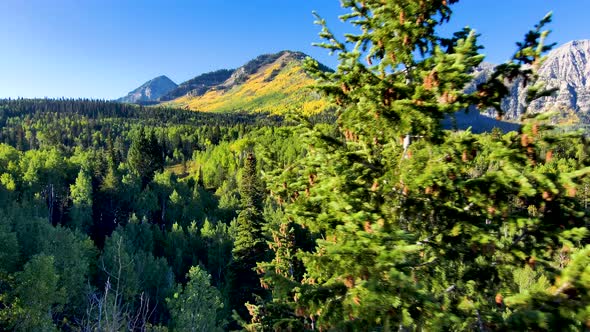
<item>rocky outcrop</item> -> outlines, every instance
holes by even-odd
[[[504,119],[518,121],[524,113],[536,113],[549,111],[572,112],[585,119],[590,113],[590,40],[579,40],[570,42],[550,52],[539,70],[540,79],[546,83],[547,88],[556,90],[551,96],[543,97],[532,102],[529,108],[525,110],[526,89],[522,84],[522,80],[516,80],[509,86],[511,95],[502,101],[502,108],[504,112]],[[493,71],[494,66],[489,64],[482,64],[476,72],[474,81],[467,89],[474,89],[476,85],[483,82],[489,78]],[[489,110],[483,114],[494,117],[495,111]]]
[[[117,101],[121,102],[143,104],[148,104],[152,103],[157,102],[159,98],[166,94],[177,87],[176,83],[175,83],[166,76],[162,75],[151,80],[145,83],[136,89],[130,92],[124,97],[117,99]]]
[[[581,40],[568,43],[556,49],[550,53],[547,59],[540,69],[539,73],[543,80],[547,82],[548,87],[557,89],[553,96],[542,98],[536,101],[531,105],[532,111],[537,112],[552,110],[572,110],[579,114],[585,115],[590,112],[590,40]]]
[[[246,82],[251,75],[260,71],[264,67],[269,65],[278,63],[283,65],[292,60],[297,60],[301,61],[307,57],[303,52],[286,51],[282,51],[278,53],[261,55],[252,60],[251,60],[244,65],[235,70],[229,78],[217,88],[228,89],[236,85]]]
[[[195,96],[200,96],[206,93],[210,89],[224,82],[234,74],[234,70],[230,69],[222,69],[219,70],[199,75],[189,80],[182,83],[176,88],[159,98],[159,101],[169,101],[186,95]]]

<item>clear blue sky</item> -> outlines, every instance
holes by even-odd
[[[121,96],[153,77],[164,74],[179,83],[204,72],[222,68],[234,68],[260,54],[287,49],[303,51],[331,67],[336,65],[335,57],[329,57],[327,51],[312,47],[310,43],[318,41],[319,27],[313,25],[312,9],[318,11],[338,33],[347,28],[339,23],[337,17],[342,11],[338,0],[71,0],[0,0],[0,97],[82,97],[111,99]],[[490,62],[500,62],[508,58],[514,50],[514,42],[548,11],[554,10],[553,34],[551,40],[561,44],[572,39],[590,39],[589,0],[464,0],[454,6],[455,16],[451,26],[457,28],[469,25],[483,35],[481,41]]]

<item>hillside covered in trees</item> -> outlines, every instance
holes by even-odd
[[[519,42],[514,56],[471,89],[474,73],[483,60],[475,32],[465,29],[445,38],[438,33],[459,1],[366,1],[342,1],[349,14],[341,18],[359,31],[340,40],[318,15],[324,47],[337,54],[341,64],[332,73],[312,59],[299,60],[315,83],[314,92],[330,107],[281,116],[258,112],[204,113],[164,107],[147,107],[100,100],[0,99],[0,330],[33,331],[317,331],[582,331],[590,329],[589,144],[584,132],[556,130],[551,124],[552,113],[524,114],[516,131],[496,129],[484,133],[445,130],[444,119],[465,109],[495,110],[501,117],[503,100],[512,81],[525,82],[527,105],[550,94],[537,72],[551,46],[547,42],[548,15]],[[179,86],[180,90],[200,90],[184,102],[208,105],[223,99],[238,110],[245,100],[240,89],[204,92],[200,80]],[[272,78],[289,85],[281,76],[292,65],[288,63]],[[217,74],[234,77],[235,71]],[[271,105],[280,98],[272,93]]]

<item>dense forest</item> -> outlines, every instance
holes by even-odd
[[[206,289],[208,296],[192,304],[210,310],[197,321],[210,327],[225,327],[232,320],[232,309],[246,316],[244,304],[250,298],[249,294],[231,295],[258,283],[253,268],[258,260],[264,261],[267,249],[261,225],[256,240],[263,256],[237,258],[241,246],[249,247],[250,228],[241,224],[238,216],[249,205],[268,220],[279,223],[277,203],[265,201],[264,190],[256,173],[270,166],[255,160],[254,155],[266,156],[287,166],[304,154],[291,127],[285,125],[283,119],[266,115],[196,113],[191,111],[151,108],[94,100],[0,100],[1,209],[1,291],[2,327],[20,330],[44,330],[50,328],[96,330],[142,329],[174,322],[176,328],[182,330],[182,324],[195,324],[189,308],[184,305],[187,298]],[[317,115],[313,121],[320,123],[334,118],[329,115]],[[250,274],[252,282],[245,285],[243,277]],[[269,222],[264,227],[280,227]]]
[[[581,331],[590,329],[589,143],[583,131],[563,131],[550,125],[551,114],[526,114],[518,131],[481,133],[443,130],[441,120],[466,108],[495,109],[501,117],[500,101],[509,93],[505,83],[523,77],[529,88],[527,104],[551,92],[538,82],[535,70],[551,46],[546,44],[548,16],[526,34],[513,58],[470,93],[463,90],[472,78],[473,69],[483,61],[475,32],[466,29],[446,38],[437,31],[451,16],[450,6],[459,1],[342,1],[350,13],[341,18],[361,30],[340,42],[318,15],[324,47],[338,54],[341,63],[336,71],[326,71],[309,58],[305,70],[317,80],[316,90],[333,106],[333,111],[307,116],[276,117],[266,114],[194,112],[182,109],[138,106],[98,100],[0,99],[0,330],[33,331],[206,331],[237,330],[260,331],[496,331]]]

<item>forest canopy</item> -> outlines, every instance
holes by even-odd
[[[548,120],[551,114],[524,114],[518,131],[481,133],[445,130],[441,121],[459,111],[495,109],[500,116],[510,82],[521,78],[528,88],[527,104],[551,93],[538,78],[537,71],[552,45],[548,43],[550,16],[543,18],[516,46],[515,55],[472,91],[464,90],[484,58],[475,32],[466,28],[449,36],[440,33],[451,17],[458,0],[341,1],[347,13],[340,18],[357,31],[340,38],[332,33],[326,20],[317,15],[323,46],[340,59],[336,71],[326,71],[309,57],[305,69],[317,81],[314,87],[335,110],[310,117],[293,114],[289,119],[258,113],[205,113],[96,100],[0,99],[0,329],[22,331],[203,331],[232,330],[265,331],[423,331],[584,330],[590,328],[590,255],[588,210],[590,161],[585,133],[556,131]]]

